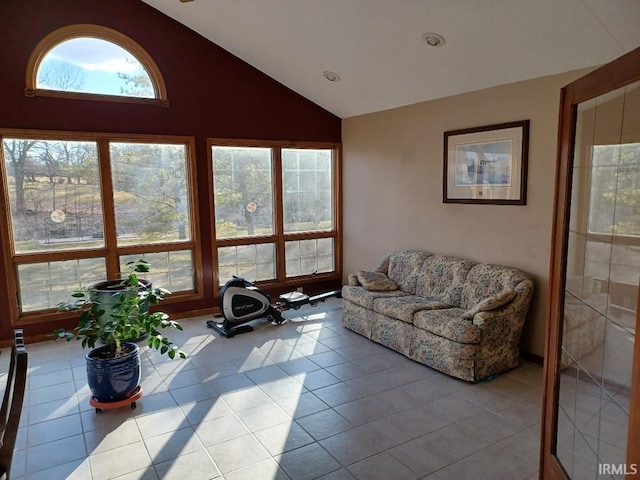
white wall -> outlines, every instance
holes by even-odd
[[[511,265],[534,276],[536,291],[521,343],[524,350],[539,356],[544,355],[544,344],[554,191],[560,88],[589,71],[581,70],[502,86],[343,120],[343,195],[344,275],[363,269],[372,269],[383,256],[392,251],[404,249],[422,249],[430,252],[465,257],[475,261]],[[446,204],[442,202],[443,155],[443,133],[450,130],[515,121],[530,119],[527,206]]]

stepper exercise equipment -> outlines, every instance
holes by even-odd
[[[220,291],[220,303],[222,322],[215,320],[206,321],[208,327],[213,329],[226,337],[232,337],[238,334],[253,331],[253,326],[245,324],[256,319],[265,318],[275,325],[282,324],[285,320],[280,312],[292,309],[296,310],[305,305],[315,306],[320,302],[332,297],[341,298],[341,290],[334,290],[313,296],[309,296],[301,292],[295,291],[280,295],[276,303],[272,305],[270,296],[259,289],[255,284],[240,277],[234,276],[231,280],[227,281]]]

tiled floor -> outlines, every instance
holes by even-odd
[[[28,344],[30,367],[28,393],[14,458],[12,478],[35,480],[168,479],[194,480],[214,478],[229,480],[291,479],[445,479],[530,480],[537,479],[542,367],[528,363],[489,382],[472,385],[431,370],[341,327],[341,303],[334,299],[318,306],[284,313],[289,321],[278,327],[260,321],[255,331],[229,339],[216,337],[205,325],[205,317],[183,320],[184,331],[172,336],[190,355],[188,360],[167,360],[145,349],[143,356],[143,395],[135,409],[124,408],[96,413],[89,404],[84,355],[77,342]]]

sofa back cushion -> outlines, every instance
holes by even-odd
[[[439,255],[431,255],[425,261],[418,277],[416,288],[416,295],[437,300],[452,306],[459,306],[464,283],[469,272],[475,263],[471,261],[455,257]]]
[[[463,286],[462,291],[460,306],[465,309],[471,309],[486,298],[496,295],[505,290],[514,290],[519,283],[530,278],[526,274],[514,268],[505,266],[486,264],[476,264],[470,271]]]
[[[416,285],[419,274],[425,261],[430,255],[428,252],[410,250],[408,251],[402,251],[392,254],[389,260],[388,272],[388,276],[398,287],[402,291],[412,294],[416,294]]]

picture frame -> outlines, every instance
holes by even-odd
[[[444,132],[444,154],[443,203],[449,203],[508,205],[526,205],[528,154],[529,120],[512,122]]]

